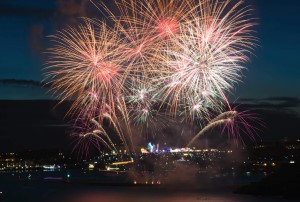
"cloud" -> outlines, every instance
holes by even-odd
[[[268,102],[273,103],[278,107],[284,108],[291,107],[299,107],[300,105],[300,99],[296,97],[268,97],[270,98],[265,98],[264,101]]]
[[[9,16],[13,15],[14,16],[22,16],[39,17],[37,18],[53,16],[55,10],[54,10],[50,8],[39,8],[21,7],[12,5],[4,4],[0,4],[0,16]]]
[[[44,51],[45,50],[44,37],[45,36],[44,31],[44,25],[40,24],[35,24],[31,26],[30,33],[29,44],[32,49],[38,53],[40,53]]]
[[[249,105],[256,108],[265,109],[271,109],[282,110],[294,108],[300,108],[300,98],[296,97],[269,97],[265,98],[259,99],[255,99],[247,98],[238,100],[242,103],[245,103],[245,105]]]
[[[41,87],[47,87],[46,83],[45,83],[38,81],[28,80],[24,80],[8,79],[1,79],[0,82],[1,85],[11,85],[24,86]]]
[[[81,1],[70,0],[60,1],[58,0],[57,3],[57,8],[56,15],[60,16],[73,17],[79,17],[86,16],[86,14],[87,4],[90,3],[90,0],[79,0]]]
[[[0,1],[0,16],[22,16],[35,17],[39,18],[44,17],[48,18],[49,17],[57,17],[61,19],[67,18],[82,17],[87,15],[88,11],[88,6],[94,5],[89,1],[91,0],[56,0],[53,7],[48,6],[48,7],[43,6],[42,2],[34,5],[36,6],[28,5],[25,7],[21,5],[23,4],[18,5],[18,3],[14,1],[14,4],[2,3]]]
[[[40,99],[45,100],[43,99],[50,100],[55,99],[53,96],[48,93],[49,89],[49,85],[42,82],[30,80],[23,80],[7,79],[3,79],[1,80],[0,81],[0,100],[33,100]]]

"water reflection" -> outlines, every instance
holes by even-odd
[[[128,202],[176,202],[223,201],[229,202],[234,201],[283,201],[285,200],[274,198],[266,198],[244,195],[232,194],[237,185],[249,183],[251,181],[258,180],[262,176],[257,176],[251,173],[249,174],[246,172],[238,177],[230,173],[224,173],[212,178],[204,178],[206,172],[199,175],[197,179],[197,183],[185,183],[182,181],[172,181],[172,184],[157,183],[152,185],[152,181],[148,181],[147,185],[142,185],[137,182],[131,181],[132,186],[113,184],[110,186],[101,186],[98,184],[90,184],[66,183],[66,177],[68,174],[70,180],[77,176],[76,172],[64,172],[46,172],[0,173],[0,202],[20,201],[41,202],[39,201],[52,202]],[[105,179],[104,176],[98,176],[97,179]],[[88,172],[84,176],[88,177]],[[30,179],[27,177],[30,173]]]

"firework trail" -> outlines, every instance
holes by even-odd
[[[187,145],[187,147],[191,146],[194,142],[197,139],[201,136],[205,134],[208,131],[216,127],[228,123],[226,122],[231,122],[233,117],[237,114],[237,111],[228,111],[219,115],[213,119],[201,130],[197,133]]]
[[[235,112],[226,119],[229,121],[226,121],[223,128],[222,129],[222,134],[227,134],[229,139],[233,140],[237,146],[240,142],[241,143],[245,144],[243,139],[242,134],[246,134],[249,139],[255,143],[257,138],[260,138],[259,133],[262,130],[260,129],[265,127],[265,124],[254,114],[248,111],[240,111],[242,112],[233,111]]]
[[[100,152],[102,144],[108,148],[117,152],[115,145],[111,138],[111,136],[107,133],[105,128],[102,126],[103,120],[107,120],[109,127],[113,129],[116,135],[118,136],[128,152],[130,153],[135,151],[135,147],[132,138],[132,134],[130,126],[130,121],[128,116],[129,114],[126,110],[124,99],[117,99],[117,113],[121,113],[122,121],[117,117],[116,113],[110,113],[109,110],[111,110],[110,106],[106,105],[107,111],[101,114],[102,118],[97,120],[93,118],[87,121],[85,120],[77,120],[77,124],[82,126],[76,126],[72,136],[76,137],[76,143],[74,149],[77,148],[84,153],[88,154],[88,149],[90,145],[95,146],[93,147],[97,148]]]
[[[215,127],[225,123],[228,120],[226,119],[222,119],[214,122],[209,122],[209,124],[204,127],[201,131],[197,133],[187,145],[186,147],[190,147],[194,142],[196,139],[203,135],[208,131],[211,129],[213,129]]]
[[[95,119],[87,120],[79,120],[79,118],[76,122],[76,126],[73,130],[71,136],[75,138],[74,143],[74,149],[78,149],[81,152],[87,156],[91,147],[92,147],[96,148],[100,152],[103,147],[103,146],[111,150],[117,151],[113,142],[110,137],[105,130]]]
[[[259,127],[253,125],[263,126],[263,124],[259,118],[258,118],[253,114],[248,111],[238,112],[234,110],[230,111],[224,112],[213,119],[201,130],[193,137],[187,145],[187,147],[191,146],[195,141],[195,140],[204,135],[208,131],[213,129],[218,126],[223,126],[222,130],[222,134],[224,134],[226,130],[229,138],[229,139],[233,139],[235,144],[237,144],[241,142],[244,143],[242,138],[241,137],[241,133],[243,133],[247,134],[249,138],[253,141],[255,141],[256,137],[259,137],[258,133],[259,129]],[[252,124],[249,123],[252,122]]]
[[[116,152],[117,152],[116,145],[112,138],[115,140],[117,139],[112,137],[118,137],[121,142],[129,153],[135,151],[134,142],[133,144],[131,128],[129,127],[130,121],[126,107],[124,109],[124,103],[125,105],[124,99],[116,99],[116,112],[111,114],[110,110],[112,110],[110,106],[106,105],[106,111],[101,114],[101,118],[98,117],[90,119],[87,121],[79,119],[75,124],[75,131],[72,136],[75,136],[77,140],[75,147],[82,146],[80,147],[86,146],[85,142],[91,144],[99,150],[101,150],[101,146],[103,145]],[[110,128],[110,133],[107,132],[106,128]],[[101,143],[103,144],[99,144],[99,140]],[[79,123],[80,127],[77,126]]]

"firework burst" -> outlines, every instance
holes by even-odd
[[[68,99],[75,100],[70,112],[86,115],[87,111],[90,118],[100,115],[94,113],[96,109],[105,111],[105,105],[114,106],[116,97],[122,94],[125,88],[124,81],[123,53],[120,49],[122,44],[117,34],[103,23],[96,27],[86,19],[83,24],[77,28],[79,29],[69,28],[60,32],[55,36],[52,37],[56,45],[49,51],[50,55],[50,59],[48,63],[46,78],[49,79],[52,85],[52,90],[58,93],[62,101]]]
[[[190,18],[190,13],[198,8],[191,4],[195,1],[162,0],[142,0],[144,1],[133,0],[129,1],[125,0],[115,1],[115,3],[119,9],[121,16],[117,17],[111,15],[112,18],[115,19],[121,23],[140,32],[145,32],[151,34],[153,38],[159,38],[163,39],[169,36],[174,35],[179,32],[179,28],[181,23],[187,23]]]
[[[225,94],[231,91],[235,84],[241,80],[241,71],[245,68],[242,64],[248,60],[246,53],[250,51],[254,46],[254,42],[255,38],[248,36],[252,31],[251,29],[254,24],[242,17],[248,14],[249,10],[242,9],[239,11],[235,11],[240,7],[240,2],[236,4],[231,8],[228,8],[229,1],[221,3],[217,1],[209,0],[199,5],[200,12],[193,14],[194,20],[187,24],[180,25],[180,35],[172,40],[173,44],[177,47],[174,49],[166,49],[164,56],[168,56],[161,59],[162,65],[167,70],[162,82],[165,84],[165,79],[168,78],[168,83],[164,89],[163,95],[163,99],[171,103],[171,111],[176,112],[177,108],[188,103],[186,100],[194,100],[194,97],[202,96],[204,98],[199,103],[208,101],[210,106],[217,110],[222,109],[222,102],[218,101],[221,99],[230,107]]]

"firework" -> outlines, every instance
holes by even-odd
[[[240,111],[242,112],[233,111],[234,113],[230,116],[227,119],[222,129],[222,134],[227,134],[229,139],[233,140],[233,141],[237,146],[240,142],[244,144],[244,139],[241,135],[247,135],[247,137],[249,137],[251,141],[255,142],[257,138],[260,138],[259,133],[261,130],[261,128],[265,127],[264,123],[254,114],[249,111]]]
[[[157,84],[155,77],[161,77],[164,70],[160,68],[158,69],[160,57],[166,49],[172,48],[172,44],[169,39],[177,37],[179,33],[181,24],[184,24],[189,22],[191,18],[191,12],[197,9],[197,5],[192,1],[164,0],[145,0],[141,1],[135,0],[123,0],[119,1],[115,0],[114,3],[120,14],[117,16],[102,2],[99,9],[100,11],[104,9],[106,11],[105,15],[114,22],[117,30],[123,37],[128,45],[124,52],[126,52],[127,57],[130,61],[127,69],[130,70],[137,71],[139,76],[142,74],[142,78],[137,78],[145,81],[144,77],[149,78],[148,81]]]
[[[122,94],[125,88],[123,75],[124,71],[120,41],[118,35],[103,23],[95,27],[89,20],[84,20],[84,24],[80,25],[77,29],[73,28],[69,28],[60,32],[52,38],[56,44],[49,52],[51,56],[48,64],[46,77],[51,81],[53,91],[57,92],[62,101],[68,99],[75,100],[70,112],[78,113],[85,116],[88,113],[89,118],[100,115],[94,113],[98,108],[98,111],[105,111],[105,105],[113,106],[115,103],[115,98]]]
[[[255,38],[248,35],[253,31],[251,29],[254,24],[249,20],[244,18],[250,11],[242,8],[238,11],[236,10],[240,7],[241,1],[229,8],[230,1],[221,2],[212,0],[208,0],[198,6],[201,12],[193,13],[193,20],[186,24],[181,25],[179,36],[171,40],[176,47],[175,49],[166,49],[164,54],[165,58],[161,58],[161,66],[168,70],[163,72],[168,73],[162,79],[162,83],[168,82],[162,93],[163,99],[170,103],[171,111],[175,112],[183,105],[184,107],[187,103],[194,102],[194,98],[202,96],[202,100],[196,101],[199,103],[208,102],[209,106],[218,111],[223,108],[222,105],[224,102],[230,107],[225,94],[231,91],[236,83],[240,81],[242,76],[241,72],[244,68],[243,63],[248,60],[246,53],[250,51],[254,46]]]
[[[46,77],[52,85],[52,90],[57,93],[62,100],[73,100],[73,104],[69,112],[76,115],[80,119],[87,120],[83,130],[77,133],[80,142],[87,139],[95,146],[102,144],[111,149],[115,150],[113,142],[103,128],[106,119],[128,151],[134,151],[134,137],[131,128],[136,126],[140,129],[159,128],[163,123],[160,117],[166,117],[177,120],[186,120],[192,124],[196,122],[202,126],[208,123],[191,141],[189,145],[193,143],[197,138],[216,126],[225,125],[223,132],[227,131],[234,140],[238,139],[241,132],[248,132],[250,139],[254,139],[257,130],[249,128],[249,119],[254,118],[250,113],[244,112],[239,113],[232,109],[226,95],[232,91],[237,83],[241,81],[244,64],[249,60],[248,56],[255,46],[256,39],[252,36],[252,28],[255,24],[250,16],[251,9],[243,6],[243,0],[238,0],[236,4],[230,0],[226,1],[212,0],[197,1],[179,0],[114,0],[119,16],[101,2],[99,10],[104,13],[114,26],[109,27],[103,21],[87,19],[83,19],[83,23],[76,28],[68,28],[51,37],[55,43],[54,47],[49,50],[50,58],[48,62]],[[212,120],[212,114],[221,114]],[[229,108],[228,112],[223,112],[225,108]]]
[[[190,13],[197,9],[197,6],[193,5],[194,1],[163,0],[145,0],[141,1],[135,0],[129,0],[131,1],[123,0],[119,1],[115,0],[115,3],[121,15],[117,17],[111,12],[107,9],[106,9],[114,21],[122,24],[126,27],[137,30],[137,32],[142,32],[147,33],[153,37],[151,38],[161,38],[161,39],[174,35],[179,32],[179,28],[181,23],[185,23],[189,22],[190,18]],[[104,4],[101,5],[107,8]]]
[[[128,152],[134,152],[135,149],[132,137],[132,133],[129,124],[130,124],[129,115],[124,106],[124,99],[116,99],[116,112],[113,113],[109,111],[112,110],[110,106],[106,105],[106,111],[100,114],[101,118],[83,119],[77,119],[75,125],[72,135],[75,139],[75,148],[76,148],[83,153],[88,154],[88,149],[91,145],[100,151],[104,147],[117,152],[114,141],[113,140],[119,139],[124,146]],[[114,131],[113,134],[109,134],[106,129],[111,128],[110,132]],[[115,115],[118,114],[122,119],[119,118]]]
[[[193,137],[187,145],[187,147],[191,146],[195,141],[197,139],[202,136],[210,130],[214,129],[215,127],[220,126],[222,127],[222,134],[226,133],[227,134],[229,139],[233,139],[235,144],[239,144],[240,142],[244,143],[241,134],[247,134],[249,138],[253,141],[255,141],[256,137],[259,137],[258,132],[260,127],[264,125],[260,119],[254,114],[249,112],[250,111],[245,111],[239,112],[235,110],[231,110],[231,111],[224,112],[219,115],[213,119],[201,130]]]
[[[136,89],[132,89],[132,94],[127,97],[128,108],[129,108],[131,116],[130,116],[137,125],[139,125],[147,122],[147,120],[151,118],[157,111],[157,109],[155,109],[155,105],[160,102],[156,95],[156,89],[142,85],[142,86]]]
[[[78,149],[82,154],[88,155],[90,149],[93,147],[100,151],[103,148],[107,148],[107,149],[116,151],[115,145],[113,143],[110,137],[102,126],[94,119],[89,120],[77,119],[76,122],[76,128],[75,126],[71,135],[74,139],[74,149]]]

